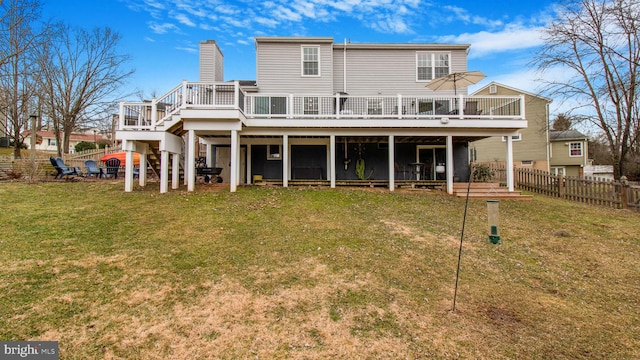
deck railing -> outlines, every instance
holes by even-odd
[[[211,109],[230,108],[243,110],[245,94],[240,88],[238,82],[222,83],[209,83],[189,82],[185,81],[160,98],[142,102],[124,102],[120,104],[120,130],[153,130],[162,125],[183,108],[200,108]]]
[[[188,108],[199,109],[234,109],[242,111],[247,118],[264,118],[339,119],[343,118],[398,119],[408,118],[417,119],[524,119],[524,96],[402,96],[353,96],[340,93],[333,95],[295,94],[247,94],[240,87],[238,82],[214,83],[185,82],[161,97],[150,101],[120,103],[120,130],[154,130],[169,120],[182,109]]]
[[[524,102],[521,96],[510,97],[504,96],[459,96],[455,97],[433,96],[354,96],[338,94],[329,96],[325,95],[268,94],[253,94],[247,97],[246,116],[252,118],[268,117],[297,118],[383,118],[441,118],[445,117],[462,119],[469,118],[511,119],[516,118],[520,119],[524,118]]]

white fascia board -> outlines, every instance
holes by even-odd
[[[241,121],[245,119],[244,114],[240,110],[234,109],[218,109],[208,107],[210,108],[189,108],[181,110],[180,115],[181,120],[221,120],[225,119],[228,120]]]
[[[245,123],[248,129],[259,128],[398,128],[425,129],[423,128],[436,129],[448,129],[455,128],[459,129],[470,128],[494,128],[496,129],[505,128],[509,129],[516,128],[522,129],[527,128],[527,120],[502,120],[462,119],[449,118],[448,123],[442,123],[440,119],[409,119],[387,120],[365,119],[328,119],[316,120],[294,119],[247,119]]]
[[[121,130],[117,130],[116,133],[116,140],[133,141],[159,141],[163,140],[166,132],[164,131],[149,131]]]
[[[242,131],[242,123],[236,119],[235,121],[219,121],[221,120],[212,121],[208,120],[204,121],[198,120],[185,120],[183,123],[183,130],[205,131],[233,131],[231,130]]]

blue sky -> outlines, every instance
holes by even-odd
[[[269,0],[265,1],[185,0],[43,0],[43,17],[86,28],[109,26],[123,37],[120,52],[131,55],[131,65],[136,71],[127,88],[141,90],[147,99],[153,91],[161,96],[184,80],[198,81],[198,46],[200,41],[211,39],[217,41],[224,55],[225,80],[244,80],[255,79],[255,57],[254,36],[332,36],[336,41],[402,43],[460,43],[471,44],[468,70],[482,70],[488,77],[469,91],[493,81],[532,92],[539,91],[539,85],[534,81],[538,76],[529,64],[532,55],[541,44],[540,29],[553,17],[554,0],[523,1],[503,0],[480,1],[402,0]]]

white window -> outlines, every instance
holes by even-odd
[[[56,146],[56,140],[54,139],[48,139],[48,146]]]
[[[287,98],[274,96],[274,97],[260,96],[254,98],[254,114],[287,114]]]
[[[449,53],[443,53],[437,52],[433,53],[429,52],[418,52],[416,55],[416,75],[417,81],[429,81],[433,79],[447,75],[450,73],[450,68]]]
[[[418,115],[442,115],[450,113],[450,102],[447,100],[427,99],[423,99],[418,101]]]
[[[552,167],[551,169],[551,173],[554,175],[558,176],[559,175],[565,175],[565,167]]]
[[[579,157],[583,156],[582,146],[582,142],[571,142],[569,145],[570,152],[569,156],[572,157]]]
[[[522,139],[522,138],[521,134],[519,134],[511,136],[512,141],[521,141]],[[503,136],[502,139],[503,142],[506,142],[507,140],[507,136]]]
[[[281,145],[268,145],[267,148],[267,159],[270,160],[280,160],[281,156],[281,149],[282,149]]]
[[[302,76],[320,76],[320,48],[317,46],[309,47],[311,46],[302,46]]]

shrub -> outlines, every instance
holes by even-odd
[[[487,182],[491,180],[495,175],[495,174],[488,165],[478,164],[473,166],[473,179],[479,182]]]
[[[81,141],[83,142],[78,143],[74,148],[76,152],[81,152],[87,150],[92,150],[96,149],[96,145],[94,143],[85,141]]]

